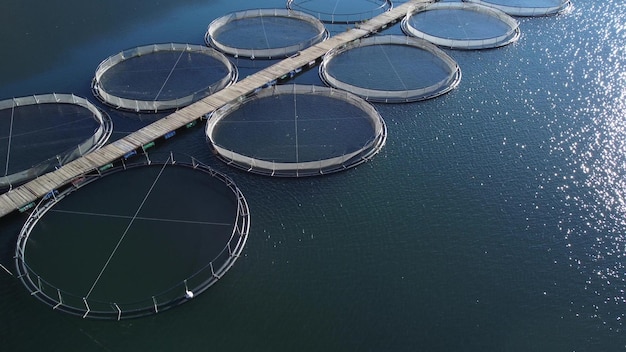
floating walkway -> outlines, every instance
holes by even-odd
[[[277,80],[289,77],[290,73],[317,65],[328,51],[379,31],[399,21],[418,6],[425,6],[430,2],[426,0],[411,0],[350,29],[302,51],[205,98],[175,112],[123,138],[113,142],[87,155],[77,159],[53,171],[0,195],[0,218],[18,209],[24,210],[34,205],[36,201],[53,191],[74,182],[79,182],[84,175],[98,170],[133,153],[153,145],[155,140],[166,137],[175,131],[195,123],[226,104],[246,97],[262,87],[274,84]]]

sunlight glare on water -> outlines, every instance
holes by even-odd
[[[555,118],[551,123],[557,125],[563,124],[560,135],[553,138],[552,153],[565,156],[566,168],[557,178],[561,183],[557,188],[563,195],[563,205],[572,211],[563,213],[563,218],[559,223],[559,230],[564,234],[569,253],[570,266],[579,271],[584,277],[583,289],[595,295],[593,307],[580,307],[581,314],[600,319],[611,329],[622,330],[625,316],[626,298],[625,292],[626,274],[625,254],[626,248],[626,76],[625,24],[626,13],[624,4],[616,1],[588,6],[605,6],[613,8],[614,16],[597,20],[582,15],[583,7],[575,9],[572,15],[581,26],[577,33],[564,31],[568,37],[562,41],[568,43],[560,53],[547,53],[549,58],[563,63],[563,72],[551,72],[551,78],[564,86],[566,94],[548,92],[553,109],[558,110],[565,107],[560,115],[566,117],[566,121],[559,121]]]

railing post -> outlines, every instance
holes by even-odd
[[[83,297],[83,301],[87,309],[84,315],[83,314],[83,318],[86,318],[90,311],[90,308],[85,297]]]
[[[31,295],[36,295],[34,294],[40,293],[42,292],[41,287],[41,280],[39,276],[37,276],[37,290],[31,293]]]
[[[117,304],[118,303],[113,303],[116,308],[118,311],[118,317],[117,319],[118,321],[121,320],[121,315],[122,311],[121,310]]]
[[[210,262],[210,264],[211,272],[214,278],[219,279],[220,279],[220,276],[215,273],[213,265],[213,262]]]
[[[59,303],[52,308],[55,309],[61,305],[62,305],[62,298],[61,294],[60,289],[57,288],[58,297],[59,299]]]

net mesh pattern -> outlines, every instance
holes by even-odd
[[[139,112],[155,112],[183,107],[214,93],[235,82],[238,76],[237,68],[221,53],[214,49],[198,45],[170,43],[171,44],[157,44],[138,47],[121,52],[104,60],[97,68],[92,85],[94,95],[103,102],[118,109]]]
[[[239,57],[254,58],[282,58],[287,57],[324,40],[329,36],[323,24],[315,18],[302,12],[283,9],[256,9],[236,12],[218,18],[209,24],[205,37],[205,43],[227,54]]]
[[[330,24],[340,23],[351,24],[366,21],[393,8],[392,2],[388,0],[287,0],[287,8],[304,12],[311,15],[325,23],[332,23]]]
[[[494,48],[509,44],[517,40],[520,34],[519,25],[517,21],[505,13],[497,9],[479,4],[461,3],[435,3],[419,9],[413,13],[408,14],[402,21],[401,26],[403,31],[408,35],[426,40],[435,44],[449,48],[470,50]]]
[[[298,177],[318,175],[343,170],[368,160],[382,148],[386,139],[386,126],[377,111],[367,102],[351,93],[325,87],[290,85],[292,86],[275,86],[261,90],[255,95],[238,103],[226,106],[213,114],[207,124],[206,134],[211,147],[218,156],[230,165],[252,172],[272,176]]]
[[[513,16],[524,16],[528,17],[552,15],[563,12],[571,8],[571,0],[487,0],[462,0],[464,1],[483,5],[493,7]]]
[[[32,295],[59,311],[96,319],[123,319],[153,314],[185,302],[209,288],[230,269],[243,250],[249,229],[249,215],[247,203],[241,192],[230,178],[194,160],[188,161],[172,154],[166,161],[158,161],[153,154],[145,160],[129,162],[100,174],[87,175],[81,182],[54,194],[39,204],[30,215],[20,233],[15,256],[20,279]],[[163,207],[163,203],[176,203],[177,207]]]
[[[327,85],[349,91],[369,101],[391,103],[399,103],[429,99],[445,93],[457,86],[460,81],[461,75],[460,69],[454,60],[443,51],[427,41],[399,35],[368,37],[332,51],[326,54],[319,69],[320,76]]]

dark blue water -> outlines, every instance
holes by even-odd
[[[505,351],[620,351],[626,348],[624,325],[626,317],[626,180],[626,81],[625,68],[626,6],[619,0],[576,1],[572,13],[554,17],[520,19],[522,36],[518,42],[500,49],[483,51],[447,51],[460,65],[464,75],[458,89],[433,100],[413,104],[375,105],[389,126],[387,144],[373,160],[348,171],[324,177],[301,179],[272,179],[228,168],[209,153],[201,127],[178,136],[158,149],[189,153],[232,176],[249,200],[252,224],[245,254],[219,283],[187,304],[156,316],[119,322],[84,320],[53,311],[30,296],[17,279],[0,270],[0,339],[3,350],[12,351],[240,350]],[[0,23],[5,53],[0,59],[0,98],[48,92],[70,92],[90,98],[89,84],[98,62],[120,50],[154,42],[189,42],[201,45],[206,24],[225,13],[260,6],[250,1],[209,2],[163,0],[156,4],[111,1],[97,5],[75,2],[60,9],[30,1],[9,2],[7,20]],[[0,219],[0,260],[11,271],[15,239],[25,216],[15,215]],[[154,119],[113,113],[116,139]],[[296,79],[297,83],[320,83],[314,70]],[[263,1],[265,7],[282,7],[282,1]],[[383,34],[400,34],[396,26]]]

